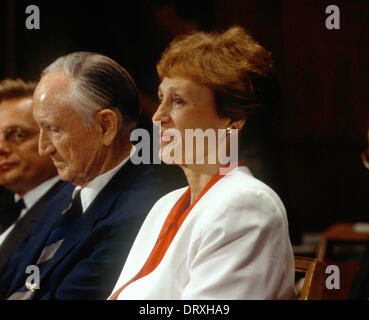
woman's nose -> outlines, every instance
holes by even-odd
[[[153,122],[158,122],[165,123],[170,121],[170,117],[168,107],[167,109],[164,103],[161,103],[156,111],[153,116],[152,119]]]

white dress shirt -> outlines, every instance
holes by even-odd
[[[16,221],[12,225],[7,228],[7,230],[0,235],[0,246],[13,229],[18,221],[23,217],[24,217],[31,207],[45,194],[60,180],[59,175],[44,182],[28,192],[23,196],[23,200],[26,207],[21,211],[20,215]],[[16,202],[22,198],[17,194],[15,194],[14,198]]]
[[[79,186],[76,187],[73,193],[73,197],[77,191],[81,189],[81,201],[83,212],[84,214],[88,208],[93,201],[99,193],[104,187],[120,169],[129,159],[134,152],[136,148],[133,146],[128,157],[127,157],[120,163],[117,166],[101,175],[94,178],[89,184],[82,188]]]
[[[176,234],[159,265],[149,274],[131,283],[119,294],[118,299],[154,300],[189,299],[199,300],[204,299],[291,299],[296,298],[294,287],[294,257],[289,237],[287,217],[284,206],[275,192],[263,183],[253,177],[247,167],[238,167],[214,184],[193,207]],[[134,242],[112,294],[139,272],[153,249],[167,216],[187,188],[183,188],[174,191],[161,198],[154,206],[145,220]]]

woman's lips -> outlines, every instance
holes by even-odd
[[[160,138],[161,136],[161,141],[168,142],[169,142],[174,135],[172,135],[174,134],[169,132],[163,131],[161,131]]]

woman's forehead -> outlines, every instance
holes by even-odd
[[[177,77],[173,78],[169,78],[165,77],[162,81],[159,87],[159,91],[182,91],[188,93],[198,93],[207,88],[189,79]]]

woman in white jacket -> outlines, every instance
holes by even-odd
[[[172,192],[159,200],[148,215],[138,234],[110,299],[289,299],[295,297],[293,254],[288,233],[288,224],[285,209],[277,194],[265,184],[253,177],[245,163],[235,161],[234,155],[238,153],[238,144],[231,143],[246,126],[248,117],[262,107],[273,80],[273,63],[270,54],[250,37],[241,27],[233,27],[223,33],[215,34],[200,32],[175,39],[166,50],[157,66],[161,82],[158,92],[160,104],[152,120],[161,124],[161,159],[165,162],[178,165],[184,170],[189,186]],[[189,143],[187,134],[189,129],[196,130],[194,135],[206,132],[209,136],[202,147],[199,140]],[[217,135],[215,140],[210,137],[213,132]],[[226,151],[229,157],[219,156]]]

